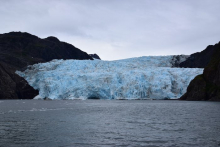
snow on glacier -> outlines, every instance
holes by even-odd
[[[163,98],[176,99],[183,95],[186,91],[186,89],[192,79],[197,75],[202,73],[204,69],[194,68],[171,68],[176,60],[176,56],[150,56],[146,57],[143,57],[112,61],[94,60],[54,60],[50,62],[36,64],[28,67],[28,69],[23,72],[17,71],[16,73],[22,77],[24,77],[33,88],[39,90],[39,95],[34,98],[36,99],[46,98],[55,99],[85,99],[89,98],[112,99],[165,99]],[[188,57],[183,55],[179,61],[183,61]]]

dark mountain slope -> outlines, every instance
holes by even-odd
[[[45,39],[41,39],[36,36],[27,33],[15,32],[10,32],[12,33],[0,34],[0,99],[31,99],[39,93],[28,85],[26,81],[15,73],[16,70],[20,70],[24,69],[29,65],[41,62],[47,62],[54,59],[77,59],[82,60],[87,59],[94,60],[88,54],[84,52],[70,44],[64,42],[60,42],[57,38],[53,37],[49,37]]]
[[[213,45],[209,45],[206,49],[200,52],[195,53],[190,55],[189,59],[188,57],[187,60],[179,64],[179,67],[190,68],[205,68],[209,62],[213,54],[214,49],[213,46]]]
[[[190,84],[187,89],[187,93],[183,95],[180,99],[183,100],[211,100],[220,101],[220,41],[219,43],[213,46],[209,46],[211,49],[213,53],[211,57],[211,59],[208,64],[205,68],[203,74],[196,77],[190,83]]]

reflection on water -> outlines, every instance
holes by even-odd
[[[176,101],[165,101],[131,100],[127,101],[111,100],[68,100],[54,101],[32,100],[10,100],[6,101],[0,100],[0,146],[6,147],[15,146],[21,147],[42,146],[49,146],[53,147],[60,146],[64,147],[79,146],[85,147],[86,146],[145,146],[158,147],[165,146],[180,147],[185,146],[216,147],[220,146],[220,102],[198,102]]]

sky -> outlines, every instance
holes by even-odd
[[[217,44],[220,40],[220,0],[0,0],[0,34],[6,33],[14,31],[28,32],[41,38],[45,38],[49,36],[55,36],[61,41],[67,42],[90,54],[95,53],[99,55],[104,60],[115,60],[134,57],[144,56],[190,54],[201,51],[209,45]]]

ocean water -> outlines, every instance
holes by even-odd
[[[90,147],[94,146],[101,147],[121,146],[167,147],[220,147],[220,102],[199,102],[168,100],[56,100],[52,101],[36,100],[0,100],[0,147],[75,147]]]

